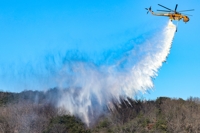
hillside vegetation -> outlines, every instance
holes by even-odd
[[[63,108],[57,108],[53,105],[55,104],[53,100],[49,100],[59,95],[56,89],[51,89],[45,93],[37,91],[25,91],[20,93],[16,93],[0,92],[0,133],[67,133],[133,133],[200,133],[200,99],[191,97],[186,100],[180,99],[173,99],[165,97],[161,97],[154,100],[145,101],[128,99],[129,100],[121,100],[121,104],[114,103],[115,110],[110,110],[108,114],[102,116],[89,128],[79,119],[74,116],[69,115]]]

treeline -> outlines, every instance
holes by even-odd
[[[122,99],[120,104],[113,102],[113,109],[108,111],[110,112],[101,117],[89,128],[81,122],[78,118],[69,115],[64,109],[55,107],[54,97],[60,96],[57,89],[52,89],[46,92],[32,91],[26,91],[19,93],[0,92],[0,133],[67,133],[133,133],[131,132],[138,133],[163,133],[179,133],[177,132],[186,133],[196,133],[200,132],[200,99],[191,97],[186,100],[180,99],[175,99],[164,97],[157,98],[156,100],[147,100],[149,101],[142,100]]]

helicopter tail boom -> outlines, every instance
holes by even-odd
[[[145,8],[147,11],[148,9],[147,13],[147,15],[150,11],[152,15],[159,16],[169,16],[169,13],[154,13],[151,8],[151,5],[149,8]]]

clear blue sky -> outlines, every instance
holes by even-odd
[[[190,96],[195,96],[200,97],[200,52],[199,54],[200,48],[200,32],[199,28],[200,20],[199,13],[200,5],[200,1],[196,0],[177,0],[165,1],[161,2],[157,0],[152,0],[146,1],[142,0],[138,1],[128,0],[84,0],[86,1],[78,0],[36,0],[0,0],[0,65],[1,71],[8,71],[9,67],[13,67],[13,64],[17,64],[30,62],[33,64],[39,59],[44,57],[48,53],[61,52],[65,52],[69,50],[78,50],[90,56],[93,60],[97,60],[102,52],[119,47],[133,38],[149,30],[152,30],[166,22],[168,18],[162,17],[158,17],[146,14],[146,10],[144,8],[152,6],[152,10],[163,9],[156,4],[161,4],[173,9],[175,5],[179,3],[178,10],[191,9],[195,9],[195,11],[186,13],[193,15],[188,23],[179,22],[178,31],[175,36],[170,54],[167,60],[159,71],[158,76],[154,81],[155,88],[147,95],[143,96],[147,98],[155,98],[160,96],[188,98]],[[17,90],[5,90],[8,91],[19,91]]]

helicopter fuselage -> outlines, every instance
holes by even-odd
[[[169,17],[170,20],[178,20],[178,21],[182,19],[183,19],[183,20],[185,23],[189,21],[189,17],[185,15],[183,15],[179,13],[154,13],[153,11],[149,11],[153,14],[151,15],[160,16],[164,16]]]

